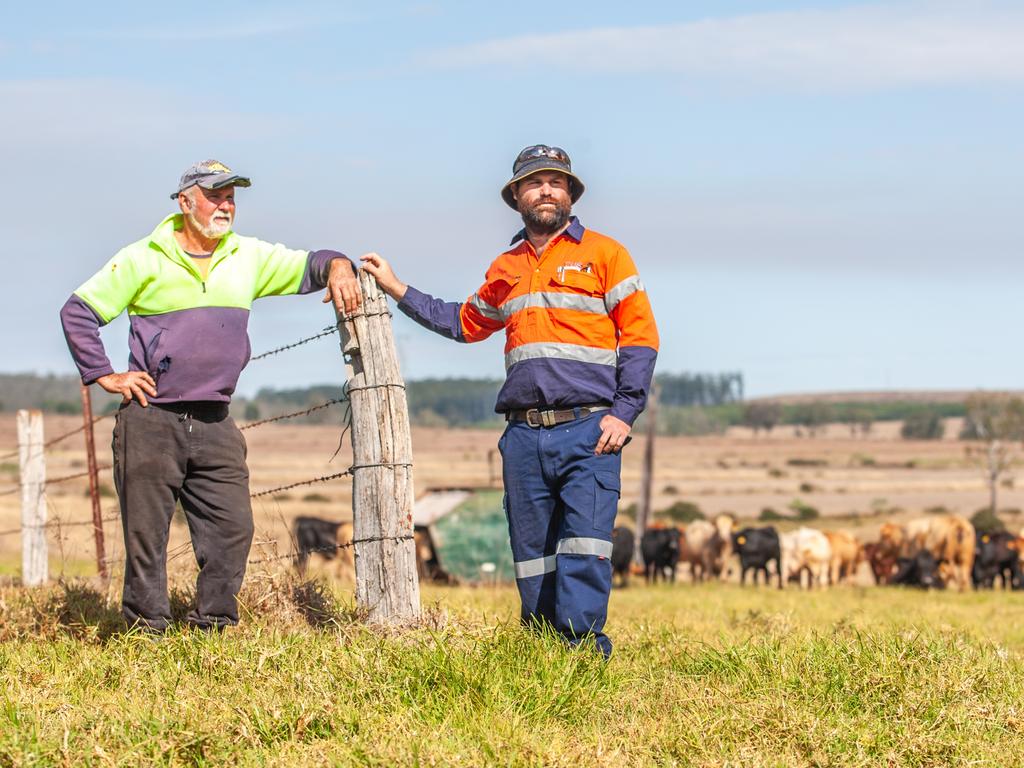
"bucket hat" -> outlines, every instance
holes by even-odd
[[[557,171],[567,175],[570,183],[570,195],[572,203],[576,203],[585,190],[584,184],[572,171],[570,158],[562,148],[541,144],[528,146],[521,151],[514,162],[512,178],[504,185],[501,191],[502,198],[511,208],[518,210],[512,191],[512,185],[535,173],[543,171]]]

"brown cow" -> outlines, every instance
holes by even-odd
[[[880,529],[880,551],[885,557],[905,558],[912,557],[922,550],[927,550],[939,561],[943,574],[955,583],[960,591],[965,591],[971,582],[971,574],[975,553],[975,533],[972,525],[963,517],[956,515],[945,515],[936,517],[915,519],[903,525],[884,523]]]
[[[831,558],[829,566],[829,582],[834,585],[843,582],[850,582],[855,575],[863,556],[861,545],[853,535],[845,531],[823,531],[831,546]]]
[[[354,551],[351,545],[353,538],[353,526],[351,522],[335,522],[313,517],[299,516],[293,523],[292,532],[297,551],[296,560],[296,568],[301,576],[305,576],[307,562],[311,554],[318,554],[328,560],[337,559],[337,578],[345,580],[354,579]]]
[[[691,578],[693,582],[700,582],[718,573],[715,569],[718,564],[722,547],[722,541],[714,524],[704,520],[695,520],[681,530],[679,562],[689,563],[691,571]]]
[[[973,526],[965,519],[957,515],[948,515],[932,519],[923,538],[923,548],[931,552],[939,561],[947,566],[947,572],[951,570],[952,579],[957,585],[959,591],[964,592],[971,584],[971,576],[975,554],[976,535]]]
[[[862,550],[864,559],[869,563],[876,584],[883,585],[890,582],[897,563],[897,557],[883,547],[882,542],[869,542],[863,546]]]

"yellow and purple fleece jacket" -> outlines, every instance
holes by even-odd
[[[297,251],[232,232],[222,238],[213,254],[205,281],[190,257],[182,250],[173,233],[183,225],[181,213],[166,217],[150,235],[120,250],[105,266],[73,293],[60,312],[64,333],[84,384],[114,372],[98,331],[127,308],[129,315],[129,370],[150,372],[157,384],[158,396],[149,399],[157,404],[190,401],[228,402],[251,352],[247,329],[251,302],[260,297],[311,292],[325,287],[332,259],[347,257],[334,250]]]

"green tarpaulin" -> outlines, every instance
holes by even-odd
[[[429,527],[436,554],[442,568],[463,582],[513,581],[514,573],[506,519],[502,506],[503,492],[495,490],[479,490]]]

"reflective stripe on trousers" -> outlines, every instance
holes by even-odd
[[[498,444],[503,456],[506,511],[524,622],[546,621],[573,643],[591,636],[600,650],[609,656],[612,644],[603,632],[611,583],[611,536],[619,498],[621,457],[616,454],[594,455],[594,449],[599,438],[602,412],[579,420],[547,428],[534,429],[523,423],[510,423]]]

